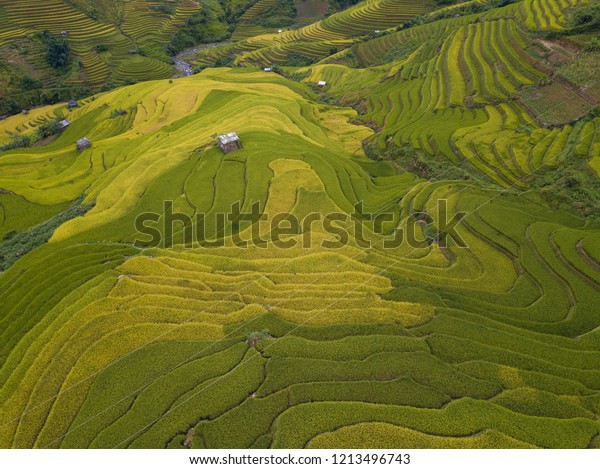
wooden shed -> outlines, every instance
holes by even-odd
[[[75,99],[71,99],[68,103],[68,107],[69,109],[77,107],[78,105],[77,101]]]
[[[59,125],[59,128],[61,131],[65,129],[70,125],[70,121],[66,120],[68,119],[63,119],[65,120],[60,121],[58,125]]]
[[[241,142],[239,136],[234,132],[229,132],[231,133],[224,134],[217,137],[218,141],[218,145],[221,150],[225,153],[229,153],[233,151],[238,150],[242,148]]]
[[[78,140],[77,140],[76,144],[77,150],[82,151],[90,147],[91,147],[92,144],[90,140],[85,137]]]

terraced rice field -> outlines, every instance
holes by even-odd
[[[517,21],[503,16],[512,6],[481,15],[446,19],[387,35],[353,46],[352,50],[362,66],[371,68],[352,69],[339,65],[317,65],[305,70],[305,81],[311,83],[324,80],[328,83],[327,92],[338,95],[361,96],[365,110],[365,120],[375,122],[382,130],[373,139],[383,148],[391,141],[398,145],[410,145],[434,156],[443,156],[456,163],[468,164],[501,186],[527,186],[529,173],[555,166],[560,159],[577,147],[587,156],[593,156],[597,143],[590,145],[590,139],[596,141],[596,129],[600,124],[598,119],[588,123],[580,122],[555,128],[547,128],[531,117],[515,98],[517,91],[528,85],[532,90],[548,76],[525,51],[530,41]],[[573,102],[561,102],[559,96],[549,93],[556,98],[536,115],[539,120],[552,123],[561,106],[573,106]],[[381,65],[382,59],[393,44],[412,44],[417,44],[409,55],[398,60],[390,58],[387,64]],[[571,116],[578,117],[589,110],[589,104],[582,102],[588,105],[569,111]],[[589,132],[580,133],[586,124]]]
[[[61,224],[48,240],[0,274],[0,447],[29,448],[393,448],[600,448],[600,327],[597,307],[600,290],[600,225],[597,218],[550,208],[539,191],[530,188],[539,176],[557,171],[573,157],[600,174],[600,117],[552,127],[541,126],[517,99],[518,92],[547,80],[547,73],[526,52],[529,42],[523,2],[475,15],[444,19],[362,40],[372,29],[392,27],[430,4],[413,3],[410,13],[401,13],[400,0],[372,0],[298,31],[252,37],[201,52],[199,62],[235,54],[240,63],[269,63],[294,51],[316,56],[333,44],[347,48],[338,62],[286,69],[296,80],[252,68],[209,68],[192,77],[145,82],[94,95],[69,112],[63,104],[0,120],[0,144],[15,134],[28,135],[57,115],[67,116],[72,124],[48,145],[0,152],[0,236],[21,233],[65,211],[73,201],[94,206],[85,214]],[[336,242],[320,219],[283,238],[296,244],[283,248],[268,224],[218,223],[217,217],[236,204],[246,213],[257,202],[263,215],[351,214],[360,202],[364,214],[389,215],[383,233],[369,217],[361,219],[362,234],[346,222],[347,242]],[[366,158],[364,141],[383,149],[393,144],[420,149],[428,158],[469,169],[472,179],[424,179],[387,161]],[[157,214],[146,226],[159,229],[170,216],[165,200],[180,214],[174,230],[155,243],[136,229],[136,219],[146,212]],[[237,131],[244,148],[226,155],[216,146],[215,135]],[[114,71],[121,78],[134,76],[155,58],[138,56]],[[385,246],[390,236],[412,231],[421,240],[433,229],[429,242]],[[455,232],[465,243],[460,247],[437,212],[445,205],[448,219],[464,215]],[[556,27],[568,2],[552,2]],[[88,137],[92,147],[77,152],[74,141]],[[414,223],[422,214],[434,216],[430,227]],[[343,65],[344,53],[355,56],[359,66]],[[390,49],[412,45],[406,54],[389,54]],[[336,98],[360,109],[330,105]],[[316,91],[319,79],[328,83]],[[203,237],[193,236],[203,226]]]
[[[330,16],[321,21],[293,30],[287,30],[280,33],[273,31],[263,34],[254,25],[248,33],[245,28],[246,17],[242,17],[240,26],[234,36],[236,50],[240,52],[237,56],[236,63],[240,65],[266,65],[279,62],[286,62],[289,52],[310,56],[325,56],[333,48],[346,46],[352,42],[352,38],[369,34],[375,31],[395,27],[417,15],[425,13],[433,8],[433,3],[428,0],[368,0],[359,3],[355,6]],[[201,52],[196,59],[196,63],[210,63],[220,56],[221,51],[213,49]],[[245,13],[251,19],[264,8],[268,8],[269,3],[261,0]]]
[[[37,32],[49,29],[54,35],[66,30],[73,53],[81,62],[83,73],[81,77],[67,82],[72,84],[76,82],[93,86],[100,86],[111,79],[117,82],[128,80],[148,80],[166,78],[172,75],[173,70],[165,47],[180,27],[184,25],[188,17],[201,9],[195,0],[179,0],[173,3],[174,13],[168,14],[155,9],[162,4],[156,1],[130,0],[115,6],[115,11],[108,12],[108,18],[93,19],[86,14],[86,10],[77,8],[78,5],[59,0],[51,0],[44,2],[25,0],[15,2],[0,0],[0,45],[7,44],[21,37],[28,37]],[[142,50],[146,57],[130,55],[129,50]],[[108,47],[108,51],[100,53],[95,52],[98,46]]]
[[[427,182],[365,158],[359,143],[373,131],[347,122],[356,112],[317,104],[310,88],[275,75],[217,68],[176,82],[158,81],[131,86],[96,97],[71,113],[72,126],[45,148],[9,151],[0,157],[0,186],[8,193],[0,201],[6,206],[17,194],[36,206],[57,207],[83,194],[96,205],[90,212],[59,227],[50,242],[23,258],[0,277],[3,330],[0,355],[0,445],[4,447],[366,447],[398,445],[433,447],[584,447],[597,445],[600,380],[596,300],[600,286],[599,230],[573,214],[551,211],[535,201],[457,182]],[[223,247],[184,246],[190,226],[176,230],[171,241],[180,246],[170,249],[135,244],[134,217],[148,210],[162,212],[162,200],[173,200],[179,212],[214,214],[238,200],[244,208],[258,200],[266,213],[350,210],[358,200],[374,213],[391,209],[397,227],[406,227],[414,211],[433,212],[439,199],[447,200],[451,213],[464,210],[471,214],[459,230],[469,249],[436,246],[382,248],[380,236],[366,229],[374,247],[364,250],[354,238],[343,248],[275,248],[263,227],[266,245],[242,249],[226,241]],[[221,129],[237,129],[245,149],[225,156],[209,144]],[[93,147],[78,154],[72,142],[85,135],[93,141]],[[328,237],[318,223],[311,230],[316,241]],[[208,239],[220,238],[219,228],[208,222]],[[116,103],[128,113],[111,120]],[[1,125],[29,129],[12,118]],[[9,230],[19,219],[9,216],[3,222]],[[240,232],[241,239],[253,236],[247,227]],[[506,115],[519,109],[498,105]]]
[[[232,38],[232,40],[236,41],[263,34],[272,33],[277,31],[269,31],[269,29],[256,23],[256,21],[260,18],[261,14],[270,8],[275,4],[275,0],[257,0],[251,7],[247,9],[241,17]]]

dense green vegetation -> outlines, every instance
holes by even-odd
[[[22,232],[18,232],[12,231],[5,234],[0,245],[0,271],[5,271],[21,257],[45,243],[49,240],[56,229],[64,223],[72,219],[83,215],[92,208],[91,204],[82,206],[81,201],[77,201],[67,209],[51,219],[39,225],[32,227],[26,231]]]
[[[569,0],[475,1],[441,7],[432,1],[376,0],[330,3],[331,14],[314,24],[277,28],[291,15],[292,2],[105,2],[51,0],[64,13],[74,62],[59,72],[66,74],[92,50],[110,71],[97,70],[106,91],[83,98],[70,110],[64,102],[0,120],[0,352],[0,448],[287,448],[291,447],[598,448],[600,441],[600,328],[597,302],[600,289],[600,90],[594,75],[596,29],[570,31],[576,21],[593,25],[594,3]],[[256,202],[263,216],[345,213],[346,243],[335,242],[321,219],[279,238],[269,224],[234,217],[221,226],[217,217],[235,206],[248,213]],[[173,51],[195,45],[185,57],[196,67],[196,75],[171,80],[164,53],[170,44]],[[32,1],[2,4],[14,23],[4,23],[3,37],[15,37],[14,24],[29,25],[19,11],[42,14]],[[30,71],[15,82],[32,93],[49,93],[47,77]],[[213,138],[230,130],[239,134],[243,148],[225,155]],[[138,231],[140,216],[149,213],[145,226],[163,235],[157,241]],[[86,136],[93,144],[79,152],[74,143]],[[71,125],[57,133],[57,121],[65,117]],[[276,22],[259,22],[267,11]],[[116,48],[121,32],[129,38]],[[226,38],[226,43],[199,45]]]
[[[55,36],[47,30],[40,35],[47,49],[46,59],[49,65],[54,68],[62,68],[67,66],[71,61],[71,49],[67,39]],[[33,88],[31,81],[30,83],[20,86],[27,88]]]
[[[170,52],[175,54],[185,49],[201,43],[218,42],[227,39],[231,33],[230,27],[234,22],[236,18],[232,13],[230,9],[226,11],[223,7],[222,3],[215,0],[204,0],[200,11],[191,15],[187,20],[184,26],[178,30],[169,47]]]

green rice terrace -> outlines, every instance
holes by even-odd
[[[0,448],[600,448],[600,78],[600,2],[596,0],[474,0],[458,3],[431,0],[285,1],[0,0],[0,76],[10,85],[2,99],[21,99],[11,87],[25,86],[28,94],[87,87],[87,93],[59,97],[44,107],[37,102],[0,121]],[[355,214],[344,241],[334,242],[325,222],[318,221],[283,237],[296,243],[283,249],[272,227],[256,220],[246,223],[237,217],[219,225],[218,217],[235,206],[248,214],[257,203],[262,217]],[[240,137],[241,149],[225,153],[215,137],[232,131]],[[389,236],[414,230],[422,242],[387,245]],[[175,216],[175,229],[153,243],[147,235]],[[195,70],[191,76],[178,77],[174,56]],[[455,220],[454,237],[441,220],[440,206]],[[70,54],[71,62],[55,69],[47,61],[54,51],[58,61]],[[148,213],[156,214],[141,230],[138,221]],[[377,215],[387,216],[383,231],[377,228]]]

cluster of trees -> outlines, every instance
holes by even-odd
[[[170,54],[174,55],[183,50],[192,47],[197,44],[221,41],[227,39],[231,35],[231,30],[228,26],[230,21],[226,16],[225,12],[218,3],[203,3],[201,11],[192,15],[188,18],[184,27],[179,29],[167,49]]]
[[[71,61],[71,50],[67,39],[62,37],[56,36],[46,30],[41,33],[41,37],[46,47],[47,51],[46,59],[49,65],[54,68],[62,68],[68,65]]]

